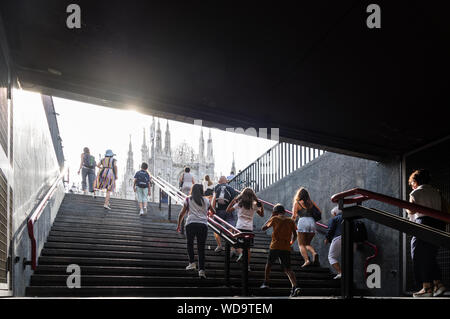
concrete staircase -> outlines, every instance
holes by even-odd
[[[94,199],[88,196],[67,194],[61,206],[38,262],[38,266],[26,291],[26,296],[147,296],[151,297],[238,296],[241,292],[241,266],[233,260],[231,264],[231,287],[226,287],[224,277],[224,253],[214,253],[216,246],[212,230],[208,234],[206,257],[206,269],[207,279],[199,279],[197,271],[188,271],[184,269],[187,263],[186,241],[183,235],[176,233],[176,223],[161,220],[161,213],[157,205],[151,205],[147,215],[139,217],[135,201],[116,199],[111,200],[112,211],[106,211],[102,206],[103,198]],[[273,267],[270,289],[259,289],[264,277],[264,267],[271,238],[262,232],[256,232],[255,244],[252,250],[251,266],[252,270],[249,274],[250,294],[256,296],[288,296],[290,292],[290,282],[277,264]],[[304,296],[323,296],[340,295],[340,281],[333,280],[328,268],[312,267],[301,269],[302,259],[298,253],[293,253],[292,264]],[[81,288],[68,288],[65,283],[69,275],[66,271],[69,264],[78,264],[81,269]],[[172,220],[177,218],[180,206],[172,206]]]

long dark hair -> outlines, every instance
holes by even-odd
[[[251,188],[247,187],[241,192],[241,193],[238,197],[239,207],[243,207],[246,209],[251,209],[255,201],[258,202],[258,200],[255,193]]]
[[[200,184],[194,184],[191,189],[190,193],[191,197],[197,205],[202,206],[203,206],[204,201],[203,197],[204,195],[203,190],[203,186]]]
[[[307,207],[312,206],[309,204],[312,204],[310,198],[308,191],[304,187],[300,187],[296,193],[293,200],[294,206],[296,202],[300,202],[302,199]]]

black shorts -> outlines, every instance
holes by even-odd
[[[281,263],[282,268],[286,270],[291,268],[291,252],[286,250],[276,250],[270,249],[267,261],[267,264],[271,265],[275,263],[277,259],[279,259]]]

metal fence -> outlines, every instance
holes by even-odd
[[[325,151],[319,149],[293,144],[286,143],[282,142],[275,145],[251,164],[239,173],[231,180],[229,184],[236,189],[241,190],[246,187],[250,187],[258,192],[264,189],[312,161],[322,155]]]

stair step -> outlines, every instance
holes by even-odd
[[[146,297],[204,297],[202,296],[214,297],[241,296],[241,288],[236,287],[232,288],[226,287],[141,287],[106,287],[102,286],[74,288],[70,289],[65,286],[32,286],[26,288],[26,296],[65,296],[88,297]],[[302,288],[300,296],[336,296],[340,294],[340,289],[336,288]],[[256,288],[249,289],[250,295],[257,296],[289,296],[290,292],[290,288],[277,288],[263,289]]]
[[[221,297],[241,295],[242,273],[242,264],[235,262],[233,257],[230,266],[230,287],[225,287],[224,252],[214,253],[216,245],[213,231],[208,231],[205,255],[205,266],[207,279],[199,279],[197,271],[186,271],[187,257],[185,236],[176,232],[175,220],[170,221],[158,220],[150,213],[159,209],[158,204],[149,203],[149,213],[142,217],[138,215],[136,200],[111,199],[112,212],[103,208],[103,198],[94,199],[90,196],[67,194],[58,212],[38,261],[38,266],[31,278],[30,285],[26,290],[26,296],[133,297]],[[256,296],[290,296],[290,283],[280,265],[276,264],[272,267],[270,289],[259,289],[263,279],[271,238],[264,232],[255,229],[254,245],[251,249],[251,270],[248,274],[250,294]],[[327,267],[314,267],[300,268],[303,260],[298,252],[292,252],[292,266],[303,296],[327,296],[340,294],[340,280],[335,280]],[[69,275],[66,270],[69,264],[78,264],[81,268],[81,288],[70,289],[66,287],[66,281]],[[180,206],[172,206],[173,219],[177,218]],[[163,205],[161,211],[167,212],[167,206]]]
[[[125,266],[134,267],[159,267],[163,265],[168,268],[184,268],[187,264],[187,257],[183,260],[174,260],[162,259],[164,260],[152,259],[148,260],[142,259],[110,258],[99,258],[98,256],[92,257],[56,256],[41,256],[38,261],[39,265],[65,265],[66,267],[71,264],[76,264],[80,266],[106,266],[121,267]],[[329,268],[313,267],[300,268],[300,267],[294,265],[293,268],[296,273],[324,273],[329,274]],[[205,269],[224,269],[224,262],[212,262],[207,259],[205,262]],[[263,264],[251,264],[252,269],[263,271],[266,266]],[[234,262],[230,264],[230,269],[241,269],[241,265]],[[279,265],[275,265],[274,270],[279,267]]]
[[[154,268],[136,267],[92,266],[81,266],[81,271],[82,275],[120,275],[153,276],[157,275],[162,276],[167,276],[182,277],[186,275],[187,271],[183,268],[168,268],[152,267]],[[43,275],[63,275],[67,276],[67,266],[55,265],[46,265],[41,264],[35,272],[34,274]],[[322,279],[326,280],[331,279],[333,275],[323,272],[296,272],[296,276],[297,280]],[[285,279],[287,278],[285,274],[278,265],[274,265],[271,274],[271,279]],[[224,270],[222,266],[222,269],[207,269],[208,277],[211,278],[219,277],[224,278]],[[260,279],[264,277],[264,270],[253,270],[249,272],[249,278],[255,278]],[[230,270],[230,278],[241,278],[242,273],[240,268],[234,268]]]
[[[80,277],[82,287],[93,286],[138,286],[147,287],[164,285],[169,286],[187,286],[208,287],[221,286],[225,284],[224,277],[218,278],[211,277],[207,271],[207,279],[199,279],[197,271],[186,271],[185,277],[159,276],[119,276],[83,275]],[[65,275],[36,275],[32,277],[31,286],[64,286],[69,275]],[[320,280],[311,279],[307,280],[303,280],[297,284],[301,287],[310,288],[320,287],[327,288],[335,288],[339,287],[339,283],[335,280]],[[282,279],[271,279],[271,286],[276,287],[290,287],[289,279],[286,278]],[[262,284],[263,278],[249,278],[249,287],[258,287]],[[241,286],[241,278],[231,278],[231,284],[235,286]]]

